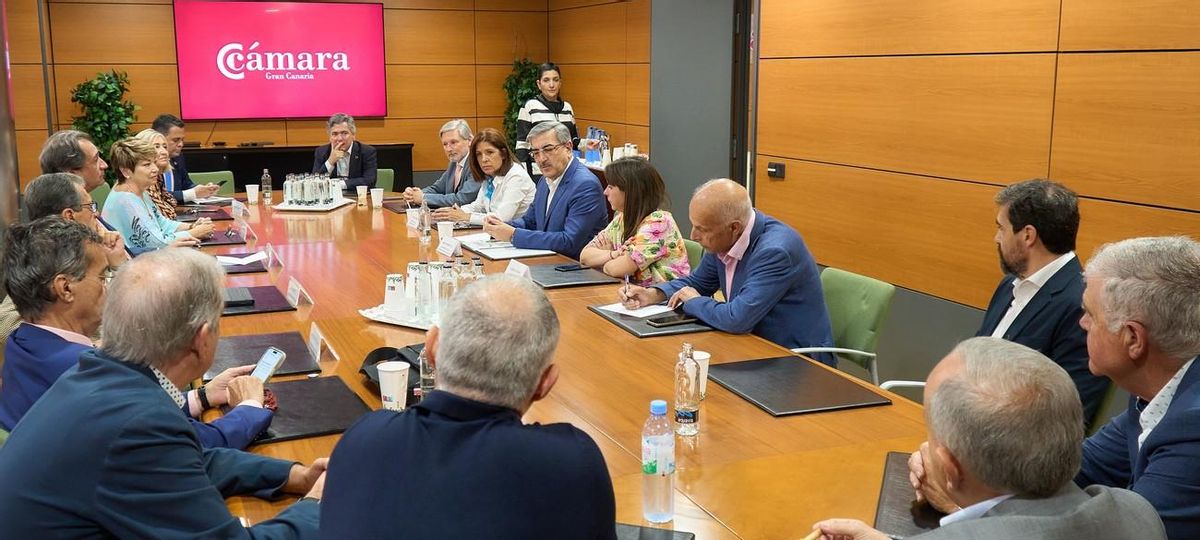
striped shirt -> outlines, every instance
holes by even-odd
[[[515,146],[517,158],[520,163],[531,161],[530,152],[533,148],[527,141],[527,136],[533,126],[546,121],[556,121],[564,124],[570,132],[572,140],[572,148],[578,142],[578,132],[572,107],[568,101],[549,102],[540,94],[534,98],[528,100],[519,112],[517,120],[517,139]],[[535,161],[532,166],[533,174],[541,174]]]

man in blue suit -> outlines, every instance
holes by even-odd
[[[524,216],[505,223],[490,215],[485,221],[484,230],[498,240],[510,241],[517,248],[550,250],[577,260],[584,246],[607,224],[607,210],[601,186],[597,177],[572,156],[570,130],[560,122],[543,122],[533,127],[527,138],[534,149],[530,152],[540,168],[544,178],[538,183],[534,201]]]
[[[1108,379],[1094,375],[1089,371],[1086,335],[1078,323],[1083,314],[1081,302],[1084,288],[1081,265],[1074,252],[1080,217],[1076,194],[1060,184],[1042,178],[1011,184],[999,192],[995,199],[998,206],[996,240],[1003,276],[990,301],[982,324],[976,335],[998,337],[1025,345],[1039,351],[1063,367],[1074,381],[1083,405],[1085,424],[1090,424],[1099,409],[1110,383]]]
[[[689,215],[693,224],[691,238],[701,244],[707,252],[700,264],[689,276],[646,288],[631,286],[619,288],[620,299],[631,309],[668,301],[668,305],[684,312],[717,329],[732,333],[752,333],[788,348],[833,346],[832,331],[815,262],[798,233],[792,228],[753,208],[747,190],[732,180],[719,179],[707,182],[697,189],[689,206]],[[837,359],[828,353],[818,353],[812,358],[835,367]],[[720,303],[711,297],[719,289],[726,300]]]
[[[160,114],[152,123],[152,128],[164,136],[170,157],[171,170],[166,172],[163,179],[166,190],[170,192],[178,204],[214,196],[221,188],[216,184],[195,185],[190,178],[182,152],[185,138],[185,124],[181,119],[171,114]]]
[[[1075,480],[1078,485],[1099,484],[1130,489],[1142,495],[1157,509],[1171,539],[1179,540],[1200,538],[1200,414],[1200,367],[1194,365],[1200,350],[1200,243],[1183,236],[1131,239],[1101,247],[1086,266],[1083,327],[1086,331],[1092,372],[1107,376],[1131,394],[1128,409],[1084,442],[1082,467]]]
[[[455,323],[429,332],[425,350],[437,369],[437,388],[414,407],[402,412],[382,410],[366,415],[343,435],[332,456],[327,495],[321,509],[323,539],[430,538],[509,540],[560,539],[615,540],[615,506],[612,486],[603,455],[589,435],[569,424],[524,424],[521,419],[532,403],[548,396],[560,373],[553,359],[560,327],[553,307],[539,288],[524,278],[498,275],[470,285],[454,296],[443,319]]]
[[[340,189],[347,190],[356,190],[357,186],[364,186],[374,189],[377,179],[377,151],[372,147],[356,140],[356,125],[353,117],[343,113],[336,113],[327,120],[327,129],[331,142],[315,149],[314,154],[313,174],[327,174],[332,179],[339,179]]]
[[[182,411],[183,399],[179,387],[201,376],[211,365],[219,337],[218,323],[222,310],[223,271],[213,257],[192,250],[166,249],[133,260],[116,273],[104,310],[103,347],[82,354],[78,364],[57,381],[29,411],[0,451],[0,518],[6,538],[80,537],[158,538],[315,538],[318,528],[318,502],[302,499],[273,518],[246,530],[227,509],[223,496],[242,494],[270,497],[283,493],[307,494],[307,498],[320,499],[327,460],[321,459],[308,466],[227,449],[204,450]]]

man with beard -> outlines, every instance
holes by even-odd
[[[1060,365],[1071,377],[1080,395],[1086,424],[1092,423],[1110,383],[1107,378],[1095,376],[1089,371],[1086,334],[1078,324],[1083,314],[1082,299],[1084,287],[1081,265],[1074,252],[1080,218],[1076,194],[1063,185],[1044,179],[1035,179],[1013,184],[1000,191],[994,199],[998,207],[996,241],[1002,269],[1005,273],[990,301],[981,327],[976,335],[998,337],[1025,345],[1042,353]]]

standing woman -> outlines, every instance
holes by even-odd
[[[559,67],[553,63],[544,63],[539,66],[539,76],[537,82],[539,94],[526,102],[519,112],[517,120],[517,138],[515,147],[518,161],[528,165],[531,175],[541,175],[540,170],[529,154],[532,148],[527,141],[527,136],[533,126],[544,121],[556,121],[565,125],[570,132],[573,149],[579,145],[579,137],[571,104],[561,98],[561,77]]]
[[[536,186],[523,167],[513,162],[512,155],[504,135],[492,128],[487,128],[478,133],[471,141],[468,164],[473,178],[482,179],[484,184],[479,191],[475,201],[460,208],[456,205],[437,209],[434,213],[434,219],[483,224],[485,216],[492,215],[506,222],[524,214],[535,197]]]
[[[644,157],[626,157],[612,162],[604,169],[608,185],[603,192],[614,211],[614,218],[580,253],[580,264],[598,269],[613,277],[630,277],[630,282],[643,287],[689,275],[691,270],[682,236],[670,212],[660,209],[665,200],[665,186],[657,170]]]
[[[212,236],[213,226],[208,218],[202,218],[191,224],[181,223],[165,218],[146,191],[158,180],[158,154],[153,145],[132,136],[113,143],[110,155],[112,166],[117,172],[118,182],[105,202],[101,217],[122,235],[129,249],[135,254],[166,247],[196,246],[200,239]]]
[[[164,178],[171,170],[169,150],[167,149],[165,136],[153,129],[145,129],[135,135],[135,138],[152,144],[157,154],[156,165],[159,171],[153,185],[147,189],[147,193],[162,215],[168,219],[172,220],[176,219],[175,202],[174,197],[166,187]]]

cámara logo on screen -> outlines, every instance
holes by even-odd
[[[226,79],[241,80],[246,77],[246,72],[262,72],[267,80],[288,80],[292,79],[313,80],[315,71],[350,71],[349,57],[343,52],[260,52],[256,50],[261,44],[256,40],[247,48],[240,43],[229,43],[219,49],[216,59],[217,68]]]

